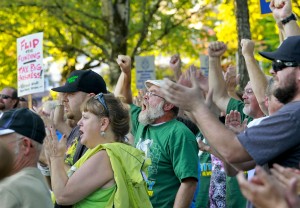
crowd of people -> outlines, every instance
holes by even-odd
[[[4,87],[0,93],[0,193],[1,207],[56,208],[72,207],[83,208],[101,207],[130,208],[166,208],[170,207],[183,208],[230,207],[293,208],[300,207],[300,142],[299,138],[300,132],[300,28],[293,13],[290,0],[271,0],[270,7],[283,38],[279,47],[274,52],[258,52],[263,57],[272,61],[271,76],[264,74],[254,57],[255,41],[244,39],[240,42],[250,80],[241,95],[236,89],[238,84],[236,70],[230,65],[223,73],[222,58],[227,49],[227,45],[220,41],[211,42],[208,47],[209,65],[209,73],[207,78],[193,65],[184,73],[181,68],[181,59],[178,54],[171,56],[170,67],[174,73],[174,79],[150,80],[145,81],[145,90],[140,90],[137,97],[133,97],[131,86],[131,60],[129,56],[119,55],[116,60],[121,72],[114,92],[109,92],[103,77],[91,70],[76,70],[70,73],[64,85],[51,89],[59,94],[57,100],[46,101],[38,108],[29,109],[27,97],[18,97],[16,88]]]

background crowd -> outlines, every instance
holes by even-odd
[[[222,56],[227,50],[226,44],[220,41],[212,42],[208,45],[209,67],[209,76],[205,76],[193,65],[183,73],[181,67],[181,57],[177,54],[170,58],[170,67],[174,72],[174,79],[146,80],[144,90],[140,90],[137,97],[132,97],[131,80],[131,60],[129,56],[119,55],[116,60],[121,72],[114,92],[108,92],[104,79],[92,70],[76,70],[69,75],[64,85],[51,89],[59,94],[57,100],[46,101],[32,109],[28,109],[27,97],[17,97],[17,89],[10,87],[3,88],[0,93],[0,156],[0,193],[1,207],[28,207],[32,208],[49,207],[177,207],[234,207],[291,208],[300,207],[300,166],[300,31],[289,0],[272,0],[270,6],[283,38],[278,50],[271,52],[258,52],[261,56],[272,61],[271,76],[263,73],[254,57],[255,42],[245,38],[240,42],[250,80],[241,94],[237,91],[238,79],[235,67],[229,66],[224,74],[222,67]]]

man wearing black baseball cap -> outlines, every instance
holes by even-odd
[[[45,127],[43,121],[37,114],[26,108],[21,108],[4,112],[0,120],[0,140],[7,145],[10,150],[14,153],[15,157],[13,165],[12,175],[6,178],[0,182],[0,195],[1,207],[31,207],[35,208],[46,207],[53,207],[53,204],[51,200],[50,192],[43,176],[37,167],[38,160],[42,147],[43,141],[45,137]]]
[[[91,70],[75,70],[69,75],[65,83],[65,85],[51,89],[54,91],[64,93],[64,100],[57,106],[55,110],[60,112],[61,114],[66,113],[67,118],[73,120],[76,124],[81,118],[81,114],[80,107],[83,102],[96,94],[101,93],[107,93],[106,84],[102,77],[98,74]],[[79,129],[76,125],[72,130],[70,134],[67,139],[67,146],[72,148],[68,151],[66,155],[66,163],[71,166],[81,157],[86,150],[79,142],[80,136]],[[54,123],[56,128],[62,125],[59,123]],[[74,150],[76,149],[76,152],[69,151]],[[76,147],[77,143],[79,145]]]
[[[61,114],[66,113],[67,118],[71,120],[76,123],[80,120],[82,115],[81,112],[80,107],[83,102],[93,96],[101,92],[106,94],[107,92],[106,84],[104,80],[100,75],[95,72],[91,70],[74,70],[68,77],[64,85],[53,89],[52,90],[57,92],[64,93],[63,100],[56,108],[55,111],[59,111],[58,115]],[[72,130],[67,139],[67,149],[65,157],[65,162],[67,166],[71,166],[77,162],[80,157],[84,154],[87,149],[85,146],[80,143],[80,137],[79,126],[76,125]],[[56,128],[62,125],[60,123],[54,123]],[[63,206],[55,205],[58,207],[65,207]]]

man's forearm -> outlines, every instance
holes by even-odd
[[[235,133],[225,127],[210,111],[204,104],[199,104],[196,109],[191,112],[196,119],[196,124],[210,144],[228,163],[238,163],[251,160],[250,156],[241,144],[237,138]]]
[[[174,204],[174,208],[186,208],[190,207],[191,203],[193,199],[194,195],[197,185],[197,180],[194,178],[187,178],[183,180],[178,190],[175,200]]]
[[[285,38],[289,37],[290,36],[299,36],[300,34],[300,30],[299,26],[296,21],[292,20],[283,26],[284,28],[284,32],[286,37]]]
[[[65,164],[63,158],[64,157],[58,157],[54,158],[51,158],[51,181],[52,189],[56,198],[56,200],[59,204],[64,205],[64,198],[63,196],[68,179],[67,173],[65,171]]]
[[[116,85],[118,89],[115,91],[115,95],[118,96],[120,95],[121,96],[124,98],[124,102],[128,104],[132,104],[132,99],[131,82],[131,73],[126,74],[123,72],[122,71],[118,80],[117,85]]]
[[[267,115],[268,115],[268,110],[264,104],[266,92],[266,90],[268,83],[267,79],[265,75],[259,67],[259,66],[255,59],[253,54],[247,54],[249,55],[244,55],[246,65],[250,80],[252,84],[251,85],[256,98],[262,111]]]
[[[224,80],[222,72],[220,57],[209,57],[209,89],[213,91],[213,101],[221,111],[226,112],[227,104],[225,106],[224,104],[221,100],[224,98],[228,97],[229,100],[229,96],[227,92],[225,80]]]

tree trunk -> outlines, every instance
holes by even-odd
[[[251,34],[250,29],[249,18],[248,1],[246,0],[235,0],[235,8],[237,22],[238,40],[238,60],[237,65],[238,71],[240,75],[240,88],[243,90],[249,80],[249,76],[247,71],[245,62],[244,58],[242,54],[241,47],[240,45],[241,39],[248,38],[246,39],[251,39]]]
[[[108,62],[110,74],[110,81],[109,85],[111,86],[115,85],[118,79],[120,72],[119,66],[116,63],[116,59],[119,54],[127,55],[127,40],[129,24],[129,8],[130,0],[118,0],[114,2],[111,0],[103,0],[103,9],[102,7],[103,16],[106,17],[109,29],[109,34],[111,46],[110,57],[108,57]]]

